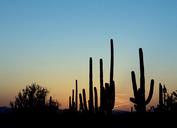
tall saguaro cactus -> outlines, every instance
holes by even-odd
[[[105,103],[103,102],[105,102],[105,98],[103,97],[105,97],[104,88],[103,75],[103,61],[104,60],[100,59],[100,111],[103,111],[104,108],[103,107]]]
[[[89,111],[92,113],[94,111],[93,102],[93,77],[92,64],[92,58],[90,58],[89,63]]]
[[[114,50],[113,43],[113,39],[110,40],[111,49],[111,53],[110,66],[110,84],[112,80],[113,82],[113,78],[114,72],[113,73],[114,70]]]
[[[112,109],[114,108],[115,100],[115,83],[113,78],[114,74],[114,54],[113,39],[110,40],[111,49],[110,70],[110,81],[109,83],[105,83],[105,88],[103,84],[104,84],[103,79],[103,62],[101,58],[100,61],[100,108],[101,112],[105,111],[107,115],[108,113],[108,115],[112,113]]]
[[[134,95],[134,98],[130,98],[130,101],[134,103],[135,104],[135,108],[137,112],[146,112],[146,105],[149,104],[150,100],[151,101],[153,95],[154,85],[154,81],[152,78],[150,85],[150,89],[149,94],[147,99],[145,99],[145,81],[144,66],[143,55],[143,51],[141,47],[139,50],[140,69],[140,87],[138,90],[137,87],[135,73],[133,70],[131,73],[132,79],[132,83]]]
[[[115,101],[115,83],[113,79],[114,71],[114,50],[113,43],[113,39],[110,40],[111,46],[111,53],[110,68],[110,98],[111,102],[110,100],[111,104],[111,111],[114,107]]]
[[[78,104],[78,83],[76,79],[76,87],[75,100],[75,109],[77,112]]]
[[[89,96],[88,103],[88,107],[87,109],[87,105],[86,94],[85,89],[82,90],[82,94],[83,95],[79,94],[80,104],[80,108],[84,110],[85,112],[89,111],[89,113],[94,113],[94,111],[97,112],[100,110],[100,112],[102,112],[108,115],[110,115],[112,112],[113,107],[114,109],[115,99],[115,83],[113,78],[114,74],[114,52],[113,39],[111,39],[110,42],[111,48],[110,65],[110,76],[109,83],[105,83],[105,87],[104,85],[103,76],[103,61],[104,60],[100,59],[100,109],[98,109],[98,97],[97,90],[96,86],[93,91],[93,71],[92,63],[92,59],[90,56],[89,63]],[[76,79],[75,102],[74,99],[74,90],[72,90],[72,97],[69,98],[69,104],[73,104],[68,106],[71,108],[72,105],[73,110],[76,110],[77,112],[78,98],[78,84]],[[94,90],[94,95],[93,97],[93,92]],[[83,97],[83,102],[82,100]],[[94,100],[94,104],[93,102]]]

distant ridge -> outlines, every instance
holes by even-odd
[[[6,106],[0,106],[0,114],[4,114],[11,113],[12,112],[11,108],[10,108]]]

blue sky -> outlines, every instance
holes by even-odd
[[[134,70],[139,73],[138,48],[142,47],[144,50],[145,63],[148,83],[147,87],[149,90],[149,84],[150,78],[154,78],[156,83],[156,88],[158,87],[158,83],[162,82],[169,85],[169,89],[173,90],[177,88],[174,84],[176,83],[177,69],[177,54],[176,50],[177,46],[177,0],[86,0],[0,0],[0,6],[0,79],[0,105],[8,104],[7,99],[12,99],[14,95],[27,84],[36,81],[40,84],[44,85],[51,89],[51,93],[57,98],[62,101],[66,99],[73,83],[75,79],[79,79],[83,87],[88,86],[88,60],[91,55],[95,63],[95,77],[99,77],[98,72],[99,67],[98,63],[101,56],[105,61],[105,74],[109,73],[109,39],[114,38],[115,54],[115,78],[118,84],[117,86],[118,94],[130,94],[125,99],[126,103],[132,94],[130,71]],[[65,89],[61,84],[68,88],[64,99],[59,98],[65,95],[61,93]],[[98,84],[97,79],[95,78],[95,84]],[[105,79],[109,78],[106,74]],[[54,91],[58,89],[60,91]]]

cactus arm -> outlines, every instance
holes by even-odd
[[[131,73],[132,79],[132,83],[134,95],[134,96],[136,99],[138,94],[137,89],[136,78],[135,73],[133,70]]]
[[[87,106],[86,95],[85,89],[82,90],[83,98],[84,106],[84,110],[87,111],[88,110]]]
[[[163,89],[161,83],[159,85],[159,104],[161,108],[163,104]]]
[[[160,82],[159,87],[159,105],[162,105],[163,103],[163,95],[162,84]]]
[[[148,97],[146,101],[145,102],[146,106],[151,100],[153,95],[154,87],[154,80],[152,78],[150,85],[150,89]]]
[[[75,100],[75,109],[77,112],[78,104],[78,83],[76,79],[76,87]]]
[[[92,59],[90,56],[89,65],[89,111],[92,112],[93,112],[93,77],[92,64]]]
[[[104,60],[100,59],[100,108],[103,109],[104,103],[103,104],[104,100],[103,102],[104,98],[104,89],[103,84],[104,86],[103,77],[103,61]]]
[[[71,97],[70,95],[69,97],[69,109],[71,109],[72,108]]]
[[[130,101],[134,103],[135,105],[137,103],[135,98],[130,97]]]
[[[112,80],[113,82],[113,77],[114,63],[114,50],[113,43],[113,39],[110,40],[111,48],[111,55],[110,68],[110,84],[111,82]]]
[[[94,87],[95,100],[95,112],[99,111],[98,110],[98,100],[97,89],[98,88]]]
[[[113,109],[115,104],[115,82],[113,81],[111,81],[110,88],[110,93],[111,97],[110,95],[111,99],[110,98],[111,101],[111,109]]]
[[[75,107],[74,96],[74,89],[72,89],[72,107],[73,111]]]
[[[80,92],[79,96],[80,102],[80,111],[83,111],[83,105],[82,94]]]
[[[112,112],[113,107],[114,109],[115,101],[115,83],[113,79],[114,71],[114,52],[113,39],[110,40],[111,48],[111,53],[110,68],[110,82],[108,90],[109,90],[109,98],[110,102],[109,100],[110,106],[109,110],[110,109],[109,111]]]
[[[143,96],[143,98],[146,96],[144,95],[145,93],[145,81],[144,68],[144,63],[143,56],[143,52],[142,48],[139,49],[139,53],[140,67],[140,86]]]

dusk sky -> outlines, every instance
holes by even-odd
[[[49,89],[51,95],[60,102],[63,108],[68,107],[68,96],[71,95],[71,90],[74,86],[77,78],[80,92],[82,88],[88,89],[88,78],[89,57],[93,57],[94,77],[94,84],[99,90],[99,59],[103,57],[104,69],[104,78],[105,82],[109,80],[110,48],[109,39],[114,39],[115,63],[114,77],[116,84],[116,103],[115,108],[118,109],[130,110],[130,107],[134,105],[129,101],[129,97],[133,96],[131,77],[131,71],[134,70],[137,76],[137,83],[139,83],[139,60],[138,49],[143,47],[144,56],[146,83],[146,94],[149,94],[150,81],[153,77],[155,81],[155,91],[150,105],[157,105],[158,101],[158,88],[159,82],[166,85],[169,92],[177,90],[177,4],[177,0],[0,0],[0,106],[9,105],[9,103],[18,93],[22,89],[26,86],[34,82]]]

